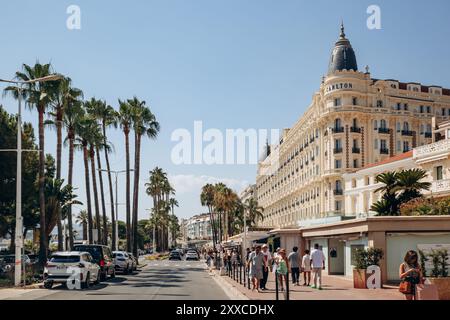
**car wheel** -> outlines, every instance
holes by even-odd
[[[44,284],[44,288],[49,289],[51,289],[53,286],[53,282],[51,281],[45,281]]]
[[[107,271],[103,272],[100,272],[100,280],[101,282],[106,281],[107,273]]]
[[[90,273],[88,272],[86,276],[85,282],[82,283],[82,288],[84,289],[88,289],[90,286]]]
[[[98,285],[100,282],[100,272],[98,272],[97,275],[96,279],[94,283],[96,285]]]

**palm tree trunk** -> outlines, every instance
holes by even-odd
[[[130,165],[129,142],[129,134],[130,133],[125,130],[124,129],[125,137],[126,159],[126,226],[127,248],[127,252],[131,252],[131,247],[132,245],[131,241],[131,237],[130,204]]]
[[[72,186],[73,170],[74,148],[74,142],[72,133],[69,133],[69,158],[68,179],[68,184]],[[74,243],[73,229],[72,218],[72,206],[73,205],[69,204],[68,211],[68,217],[67,215],[68,220],[69,240],[69,250],[72,250]]]
[[[103,184],[102,169],[100,155],[99,149],[97,147],[96,153],[98,168],[99,176],[100,192],[102,209],[103,225],[103,243],[104,245],[108,245],[108,233],[107,222],[106,209],[104,191]]]
[[[93,234],[92,230],[93,226],[92,211],[91,203],[90,188],[89,172],[88,157],[88,150],[86,146],[83,146],[83,153],[85,172],[86,195],[87,201],[88,223],[88,236],[89,244],[93,244]]]
[[[134,180],[133,203],[133,253],[136,258],[138,255],[138,239],[137,235],[138,231],[138,204],[139,186],[140,164],[140,152],[141,136],[135,133],[135,155],[134,176]]]
[[[107,169],[108,180],[109,184],[110,198],[111,216],[112,228],[112,249],[116,249],[116,226],[114,202],[113,190],[112,179],[111,175],[109,159],[108,152],[107,148],[104,148],[105,157]],[[104,143],[106,146],[106,128],[104,124],[104,122],[102,126],[103,130]]]
[[[44,190],[45,186],[45,162],[44,139],[45,139],[44,132],[44,107],[40,106],[38,111],[39,111],[39,171],[39,197],[40,219],[40,240],[39,261],[42,267],[47,261],[48,245],[45,228],[46,224],[46,219],[45,196]]]
[[[86,222],[83,222],[82,224],[83,236],[83,240],[87,240],[87,227],[88,227]]]
[[[62,139],[62,117],[61,106],[57,107],[56,116],[57,139],[56,158],[56,179],[61,180],[61,161]],[[59,203],[57,209],[57,222],[58,244],[58,251],[63,251],[63,244],[64,238],[63,240],[62,221],[62,216],[61,207]]]
[[[90,155],[92,176],[92,180],[94,195],[94,204],[96,221],[97,237],[97,243],[101,244],[102,242],[102,234],[101,229],[100,216],[98,200],[98,195],[96,179],[95,160],[95,152],[93,147],[91,145],[90,151]]]

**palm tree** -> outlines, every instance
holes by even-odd
[[[65,77],[58,82],[58,86],[52,97],[52,103],[53,111],[49,113],[53,118],[53,119],[46,122],[52,125],[56,128],[57,134],[57,143],[56,166],[56,179],[61,179],[61,163],[62,141],[62,132],[63,126],[67,128],[66,123],[67,125],[65,113],[69,112],[69,120],[72,115],[70,109],[73,108],[78,99],[83,95],[81,90],[71,86],[71,78]],[[61,225],[62,218],[61,210],[58,210],[58,214],[59,218],[57,222],[58,232],[58,250],[63,250],[62,223]],[[73,246],[72,221],[71,213],[68,218],[70,248]],[[68,184],[72,184],[71,178]],[[73,154],[73,148],[72,150],[72,156]]]
[[[99,101],[96,106],[93,110],[89,110],[89,113],[99,121],[101,125],[104,140],[102,145],[106,146],[108,145],[106,129],[111,126],[117,127],[117,123],[116,114],[115,110],[104,101]],[[108,179],[109,184],[110,206],[111,213],[112,231],[112,248],[116,247],[115,240],[116,242],[115,214],[113,188],[109,158],[109,148],[104,148],[104,153],[106,164],[106,168]],[[103,172],[99,171],[100,179],[100,184],[102,190],[103,188],[102,177],[102,173]],[[97,156],[99,159],[99,154],[97,151]],[[101,169],[100,162],[99,163],[99,169]],[[102,192],[101,190],[103,200],[103,189]],[[104,202],[102,199],[102,204]]]
[[[75,98],[68,102],[68,108],[65,110],[63,118],[63,123],[67,131],[67,136],[65,142],[69,142],[68,179],[68,184],[73,186],[73,173],[74,153],[75,133],[75,129],[76,123],[82,119],[84,115],[84,111],[82,107],[82,102]],[[74,244],[73,242],[74,238],[73,232],[72,211],[71,205],[69,205],[68,212],[68,219],[69,241],[69,248],[72,249]],[[82,97],[80,94],[80,98]]]
[[[244,210],[246,210],[247,216],[246,222],[247,226],[253,226],[257,224],[258,220],[263,220],[264,216],[263,213],[264,209],[258,205],[258,201],[253,198],[249,198],[245,200],[244,205]]]
[[[213,243],[213,247],[215,248],[217,243],[217,233],[213,210],[214,208],[214,197],[215,189],[213,185],[211,184],[207,184],[202,187],[202,191],[200,197],[201,205],[203,206],[207,206],[210,217],[212,232]]]
[[[125,137],[126,165],[126,223],[127,231],[126,229],[127,239],[127,251],[130,252],[132,243],[131,242],[131,236],[130,197],[130,162],[129,139],[129,135],[132,124],[133,118],[132,108],[130,106],[127,102],[122,102],[119,98],[119,110],[117,114],[117,121],[123,131]]]
[[[142,136],[146,136],[151,139],[156,139],[160,129],[160,126],[155,116],[147,106],[145,101],[140,101],[136,96],[132,99],[128,99],[128,103],[132,111],[132,124],[135,135],[135,153],[134,176],[133,201],[132,214],[133,254],[138,257],[138,239],[137,235],[138,229],[138,205],[139,187],[140,165],[140,153]]]
[[[176,235],[174,231],[174,228],[173,223],[178,223],[178,220],[174,213],[174,209],[175,207],[179,207],[179,202],[174,198],[170,198],[168,203],[171,209],[171,215],[169,218],[169,220],[171,236],[172,243],[169,245],[173,246],[174,240],[176,240]]]
[[[29,82],[24,85],[25,89],[21,91],[22,98],[26,99],[26,105],[31,108],[35,107],[38,112],[39,144],[39,178],[38,182],[39,190],[40,231],[40,238],[39,261],[42,266],[47,261],[48,243],[46,236],[45,224],[46,220],[45,195],[45,145],[44,122],[44,114],[51,101],[51,96],[55,89],[55,82]],[[41,64],[37,61],[34,66],[23,64],[22,68],[23,72],[16,72],[16,78],[20,81],[28,81],[48,76],[52,74],[52,69],[50,64]],[[4,93],[11,93],[16,100],[18,98],[19,92],[17,87],[7,87]]]
[[[223,222],[222,226],[223,230],[221,230],[222,234],[226,236],[226,238],[231,235],[229,225],[230,227],[230,216],[233,210],[234,210],[235,202],[238,198],[237,194],[225,185],[222,183],[215,184],[216,190],[214,197],[214,201],[215,205],[218,209],[218,211],[222,213],[223,217]]]
[[[89,144],[92,139],[92,134],[97,130],[98,126],[96,122],[92,118],[85,115],[76,123],[75,128],[75,141],[77,142],[76,147],[83,151],[83,157],[85,173],[85,183],[87,203],[88,227],[88,236],[89,244],[93,244],[93,235],[92,231],[93,225],[92,215],[91,194],[90,189],[89,166]]]
[[[88,220],[88,215],[86,210],[81,210],[77,216],[76,218],[76,222],[77,224],[82,226],[83,236],[83,240],[87,240],[87,236]]]
[[[103,134],[99,133],[97,135],[101,135],[102,139],[99,137],[98,141],[95,141],[95,150],[98,168],[99,181],[100,189],[100,195],[102,211],[103,230],[102,237],[104,245],[107,245],[108,235],[106,223],[106,210],[105,197],[103,183],[103,177],[101,161],[100,154],[100,150],[105,150],[106,154],[109,152],[110,146],[107,141],[106,137]],[[99,116],[98,114],[99,110],[104,109],[107,103],[93,98],[88,102],[86,104],[86,108],[91,117],[97,120]],[[101,122],[98,124],[101,125]]]
[[[399,201],[402,203],[405,203],[413,199],[421,197],[422,195],[421,190],[429,190],[431,186],[431,182],[426,182],[420,181],[427,177],[427,172],[422,169],[415,168],[408,170],[403,170],[397,174],[397,181],[395,191],[400,191]]]

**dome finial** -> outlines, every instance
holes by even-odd
[[[341,18],[341,22],[340,31],[341,31],[340,36],[341,39],[345,39],[345,34],[344,30],[345,30],[343,21]]]

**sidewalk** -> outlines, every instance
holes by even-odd
[[[396,287],[388,287],[381,289],[354,289],[352,280],[344,277],[323,275],[322,290],[313,289],[306,286],[294,286],[290,282],[289,289],[290,300],[404,300],[403,296]],[[228,276],[222,276],[222,279],[234,287],[251,300],[274,300],[276,299],[274,274],[270,273],[268,282],[266,287],[270,290],[259,293],[248,289]],[[279,292],[279,300],[285,300],[285,292]],[[215,271],[218,278],[218,271]]]

